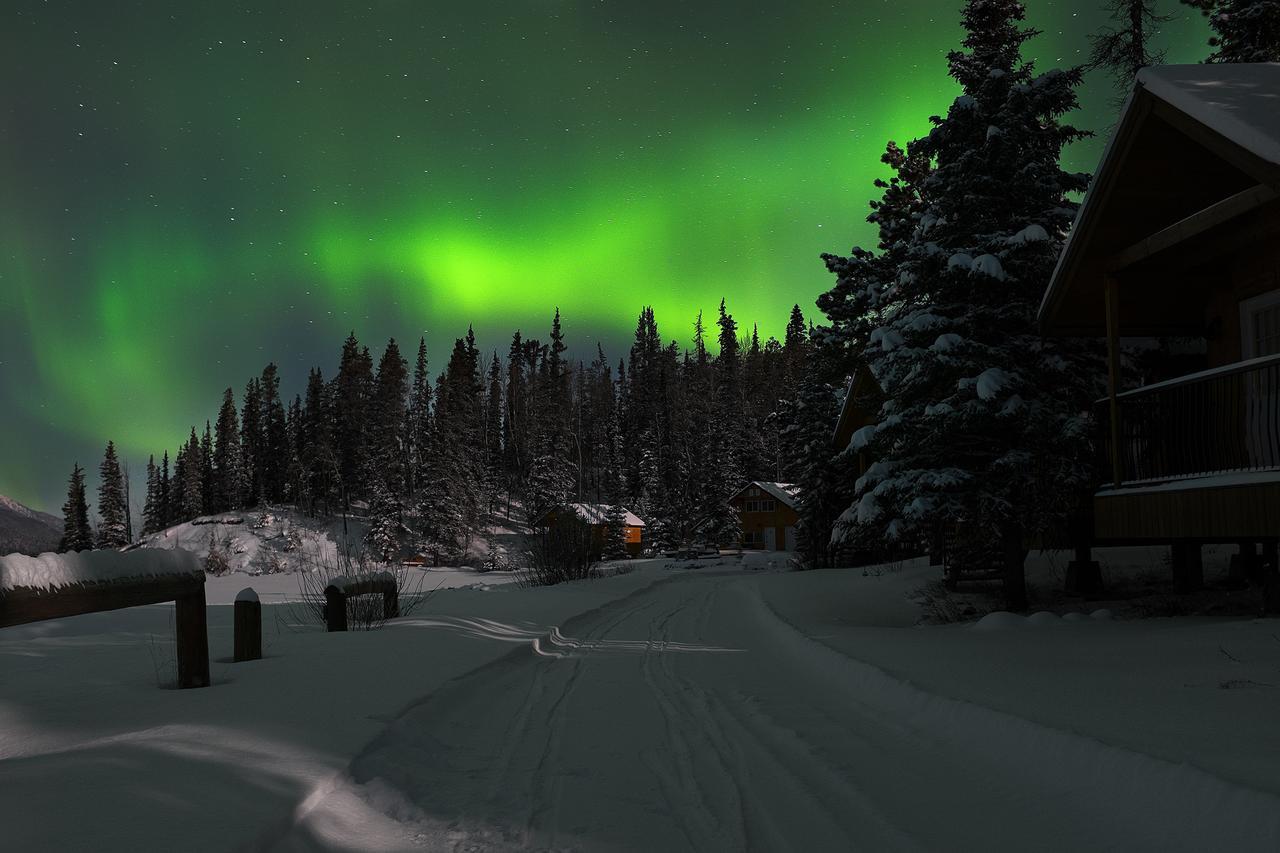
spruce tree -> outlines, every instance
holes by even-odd
[[[402,433],[405,425],[408,393],[408,377],[407,366],[393,337],[388,342],[378,366],[371,403],[372,409],[370,421],[370,444],[375,476],[382,480],[389,496],[399,498],[405,494],[406,473],[403,464],[403,450],[406,438]]]
[[[225,511],[239,508],[245,504],[246,491],[243,473],[243,456],[240,440],[241,436],[233,390],[229,386],[224,393],[216,424],[213,451],[213,466],[215,474],[214,497],[214,511]]]
[[[1105,8],[1114,25],[1104,27],[1090,37],[1091,48],[1090,67],[1107,71],[1112,78],[1121,102],[1126,96],[1138,72],[1145,67],[1162,64],[1166,52],[1152,48],[1152,40],[1161,25],[1172,20],[1172,16],[1158,13],[1154,0],[1108,0]]]
[[[174,523],[173,488],[170,473],[170,462],[167,449],[163,455],[159,473],[158,490],[158,513],[160,524],[157,530],[169,526]]]
[[[425,474],[431,415],[431,388],[428,372],[428,359],[425,338],[420,338],[412,376],[408,410],[407,438],[409,450],[406,493],[411,496],[416,495],[419,485]]]
[[[1212,63],[1245,63],[1280,62],[1280,0],[1181,0],[1184,4],[1199,10],[1207,17],[1213,34],[1208,44],[1215,49],[1205,61]]]
[[[73,471],[69,479],[67,499],[62,508],[64,519],[64,528],[62,538],[58,548],[59,552],[74,552],[90,550],[94,547],[93,533],[90,527],[85,490],[84,472],[77,463],[73,467]]]
[[[331,511],[337,498],[340,479],[340,464],[334,444],[334,429],[330,391],[319,368],[314,368],[309,374],[302,414],[303,456],[301,464],[305,472],[311,512],[321,510],[326,513]]]
[[[210,422],[206,420],[206,426],[200,441],[200,460],[201,492],[203,511],[212,512],[220,511],[216,494],[217,490],[216,475],[214,467],[214,452],[211,426]]]
[[[289,460],[288,436],[285,411],[279,391],[278,367],[270,362],[264,369],[259,381],[262,421],[256,463],[261,470],[258,496],[273,502],[283,501]]]
[[[366,474],[369,470],[370,443],[369,424],[373,379],[372,360],[367,347],[361,347],[353,331],[344,342],[338,372],[334,380],[332,392],[333,436],[340,477],[338,484],[344,508],[349,508],[351,501],[364,495]]]
[[[144,536],[154,533],[163,528],[163,520],[161,516],[160,499],[160,485],[159,470],[155,464],[153,454],[148,460],[146,471],[146,493],[143,514],[143,524],[140,535]]]
[[[193,426],[183,456],[183,469],[181,481],[179,485],[180,521],[189,521],[204,513],[202,479],[203,462],[200,443]]]
[[[1079,69],[1036,74],[1020,50],[1034,32],[1021,26],[1025,10],[1017,0],[970,0],[963,9],[964,50],[949,53],[950,70],[963,92],[918,148],[938,165],[923,183],[924,210],[896,265],[864,279],[863,259],[832,267],[855,276],[842,285],[863,287],[862,305],[878,309],[878,326],[868,335],[866,354],[886,396],[878,426],[855,437],[855,444],[870,446],[876,461],[856,485],[856,510],[847,514],[871,540],[922,541],[939,525],[955,525],[974,541],[988,543],[1006,568],[1006,592],[1011,608],[1026,606],[1022,566],[1027,535],[1055,528],[1091,478],[1086,410],[1097,391],[1083,380],[1094,373],[1071,346],[1039,338],[1033,317],[1076,209],[1070,197],[1086,188],[1087,177],[1060,169],[1061,147],[1085,135],[1059,120],[1075,107]]]
[[[255,505],[264,494],[263,461],[265,438],[261,389],[259,380],[255,378],[246,383],[241,410],[240,444],[241,452],[241,475],[243,487],[240,503],[246,507]]]
[[[100,469],[100,483],[98,493],[98,512],[100,519],[97,537],[97,547],[105,549],[117,549],[129,544],[126,517],[126,497],[121,470],[113,442],[108,441]]]

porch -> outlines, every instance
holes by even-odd
[[[1196,540],[1204,542],[1260,541],[1280,537],[1280,354],[1243,361],[1135,389],[1098,401],[1100,468],[1110,479],[1094,498],[1094,531],[1097,541],[1114,542]]]

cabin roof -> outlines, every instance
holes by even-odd
[[[730,498],[731,501],[740,496],[749,488],[753,486],[758,487],[790,508],[795,509],[798,495],[799,487],[793,484],[757,481],[753,481],[747,484]]]
[[[884,394],[870,365],[864,361],[858,364],[850,379],[833,434],[833,444],[837,450],[843,450],[849,445],[853,432],[858,428],[876,420]]]
[[[1204,287],[1205,276],[1189,268],[1188,262],[1212,265],[1212,252],[1181,254],[1163,249],[1178,246],[1177,230],[1194,219],[1196,227],[1186,229],[1186,241],[1194,236],[1201,246],[1223,243],[1241,217],[1272,201],[1280,187],[1280,63],[1162,65],[1140,71],[1069,235],[1039,309],[1039,321],[1044,332],[1066,334],[1101,334],[1105,324],[1102,290],[1105,276],[1126,269],[1120,305],[1121,321],[1130,334],[1190,333],[1201,318],[1191,310],[1191,300],[1180,300],[1177,288]],[[1160,232],[1175,235],[1159,251],[1132,251]],[[1217,207],[1217,216],[1205,217],[1209,209]]]
[[[587,503],[570,503],[563,507],[554,507],[541,513],[535,521],[535,525],[545,519],[548,515],[561,509],[570,509],[582,520],[593,525],[607,524],[611,505]],[[623,507],[624,520],[625,526],[636,527],[646,527],[645,522],[636,515]]]

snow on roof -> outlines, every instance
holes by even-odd
[[[1106,143],[1091,185],[1079,208],[1037,312],[1042,322],[1049,311],[1051,299],[1060,288],[1069,257],[1075,253],[1083,222],[1093,216],[1094,195],[1116,154],[1117,140],[1142,90],[1155,97],[1268,162],[1280,164],[1280,63],[1214,63],[1210,64],[1151,66],[1139,71],[1133,88],[1121,109],[1120,119]]]
[[[1168,65],[1145,68],[1137,75],[1137,84],[1162,100],[1261,158],[1280,166],[1280,63],[1216,63],[1196,65]]]
[[[771,482],[753,481],[737,493],[739,495],[748,488],[754,486],[759,488],[791,508],[795,509],[799,490],[798,486],[794,484]]]
[[[42,554],[37,557],[14,554],[0,557],[0,590],[27,588],[49,590],[84,583],[105,583],[133,579],[198,574],[203,580],[203,571],[196,556],[190,552],[177,549],[166,550],[141,548],[126,552],[108,550]]]
[[[606,524],[611,506],[606,504],[572,503],[567,505],[583,520],[590,524]],[[623,507],[623,512],[626,526],[645,527],[645,523],[637,516]]]

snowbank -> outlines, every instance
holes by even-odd
[[[0,590],[27,588],[49,590],[83,583],[105,583],[129,579],[192,574],[199,574],[203,579],[203,572],[195,555],[185,550],[140,549],[127,552],[109,551],[86,551],[60,554],[48,553],[35,557],[16,554],[0,557]]]

